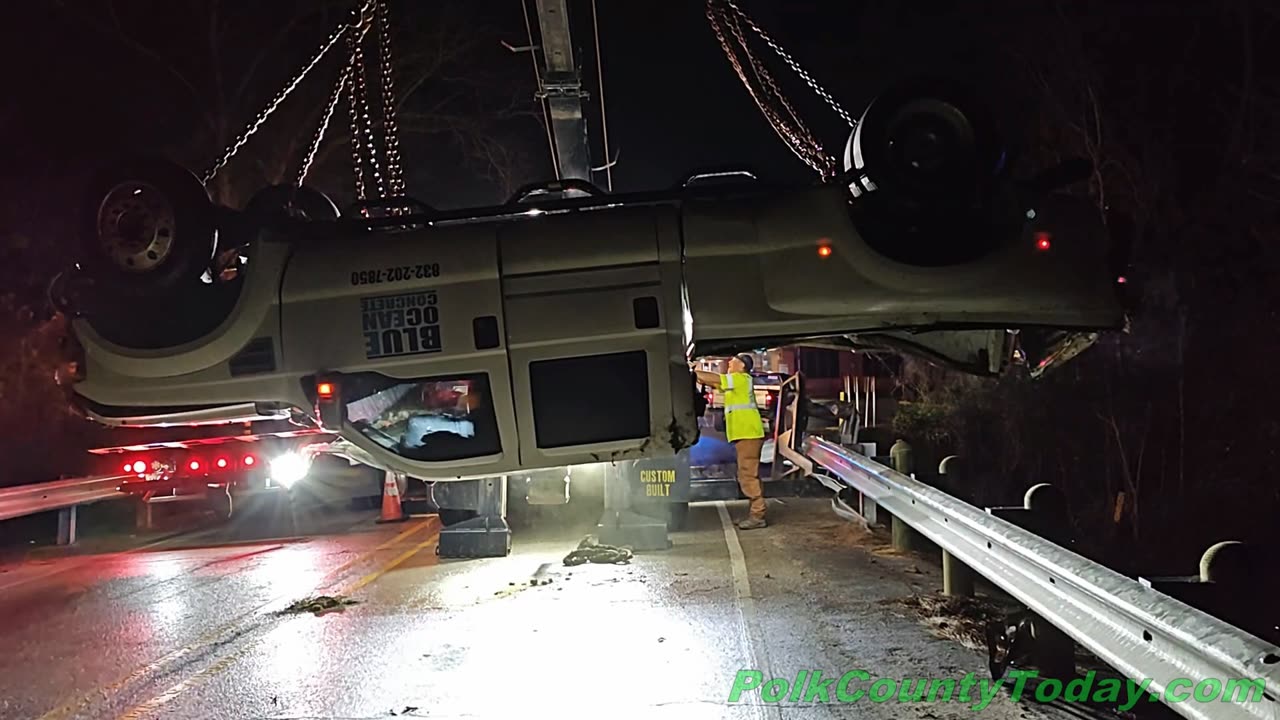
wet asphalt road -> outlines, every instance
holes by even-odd
[[[239,541],[231,533],[207,532],[130,551],[62,557],[3,569],[0,580],[0,718],[508,718],[530,716],[613,718],[972,718],[976,713],[962,702],[845,704],[792,700],[763,704],[758,690],[728,701],[739,670],[794,679],[800,670],[821,670],[826,678],[861,668],[873,678],[986,676],[986,656],[933,633],[883,601],[938,588],[937,570],[910,558],[896,557],[832,514],[826,501],[793,499],[774,507],[771,528],[738,532],[726,523],[744,509],[739,503],[697,505],[669,551],[639,554],[630,565],[564,567],[560,561],[592,527],[589,519],[549,516],[540,527],[517,532],[511,557],[444,561],[433,554],[439,526],[434,516],[379,526],[369,514],[341,513],[311,525],[327,535]],[[977,716],[996,718],[1065,717],[1063,709],[998,698]],[[356,604],[322,616],[278,613],[295,600],[322,593],[352,598]],[[542,565],[549,584],[529,583]]]

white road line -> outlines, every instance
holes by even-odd
[[[33,582],[50,578],[91,564],[105,555],[122,554],[142,549],[148,546],[98,554],[71,556],[55,556],[50,558],[50,563],[45,572],[36,572],[26,575],[19,574],[14,581],[7,584],[0,585],[0,594],[4,593]],[[27,564],[27,560],[19,560],[12,564],[20,568]]]
[[[0,585],[0,595],[11,590],[38,580],[45,580],[51,577],[101,561],[102,557],[135,553],[150,549],[169,541],[190,534],[184,531],[165,536],[139,546],[121,550],[85,555],[54,557],[50,558],[52,562],[47,572],[18,577],[11,583]],[[19,560],[15,566],[20,567],[26,564],[26,560]]]
[[[736,604],[740,618],[740,641],[751,669],[760,670],[766,679],[774,677],[769,661],[767,649],[761,635],[744,555],[733,523],[723,500],[716,503],[730,558]],[[775,705],[754,704],[758,716],[781,718],[781,709]]]
[[[87,558],[78,560],[64,559],[54,562],[45,572],[34,572],[28,575],[19,574],[12,582],[0,585],[0,594],[6,593],[17,588],[39,580],[44,580],[71,570],[88,565],[91,561]],[[23,566],[20,561],[18,567]]]

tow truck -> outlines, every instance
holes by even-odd
[[[964,86],[929,80],[893,88],[868,104],[847,140],[842,167],[811,184],[780,186],[745,172],[695,172],[675,188],[616,195],[574,176],[530,185],[499,206],[444,212],[396,190],[383,197],[364,197],[343,213],[328,197],[304,185],[266,188],[243,209],[216,206],[204,188],[220,164],[200,176],[160,159],[135,159],[103,169],[85,202],[81,253],[63,286],[83,357],[73,388],[90,417],[113,426],[281,421],[334,438],[322,451],[426,483],[437,497],[499,479],[628,467],[670,489],[669,463],[683,464],[701,434],[691,360],[806,340],[851,347],[888,345],[986,375],[1026,366],[1035,375],[1070,358],[1126,322],[1114,257],[1095,206],[1061,189],[1087,175],[1074,164],[1016,170],[983,105]],[[504,493],[468,531],[510,548],[501,511]],[[363,33],[376,14],[369,0],[359,18],[335,33]],[[630,505],[605,492],[617,523]],[[135,322],[138,306],[148,307],[151,323]]]
[[[236,426],[208,426],[201,428],[147,428],[148,441],[89,449],[96,458],[97,472],[123,474],[119,490],[137,498],[142,506],[172,503],[202,503],[220,520],[230,519],[236,506],[254,496],[288,494],[306,475],[311,462],[305,456],[318,444],[335,436],[313,428],[299,428],[277,423],[257,426],[247,423],[240,426],[240,432],[231,432]],[[348,486],[352,497],[377,496],[381,485],[375,480],[362,483],[364,487]]]

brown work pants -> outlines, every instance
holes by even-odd
[[[765,515],[766,505],[759,473],[760,459],[764,438],[734,440],[736,452],[737,474],[740,487],[744,496],[750,500],[750,514],[752,518],[763,519]]]

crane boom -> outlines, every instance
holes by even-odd
[[[580,69],[575,60],[566,0],[536,0],[543,58],[539,68],[539,93],[549,107],[549,123],[554,139],[554,147],[560,170],[560,179],[577,179],[591,181],[591,157],[583,106],[589,94],[583,90]]]

